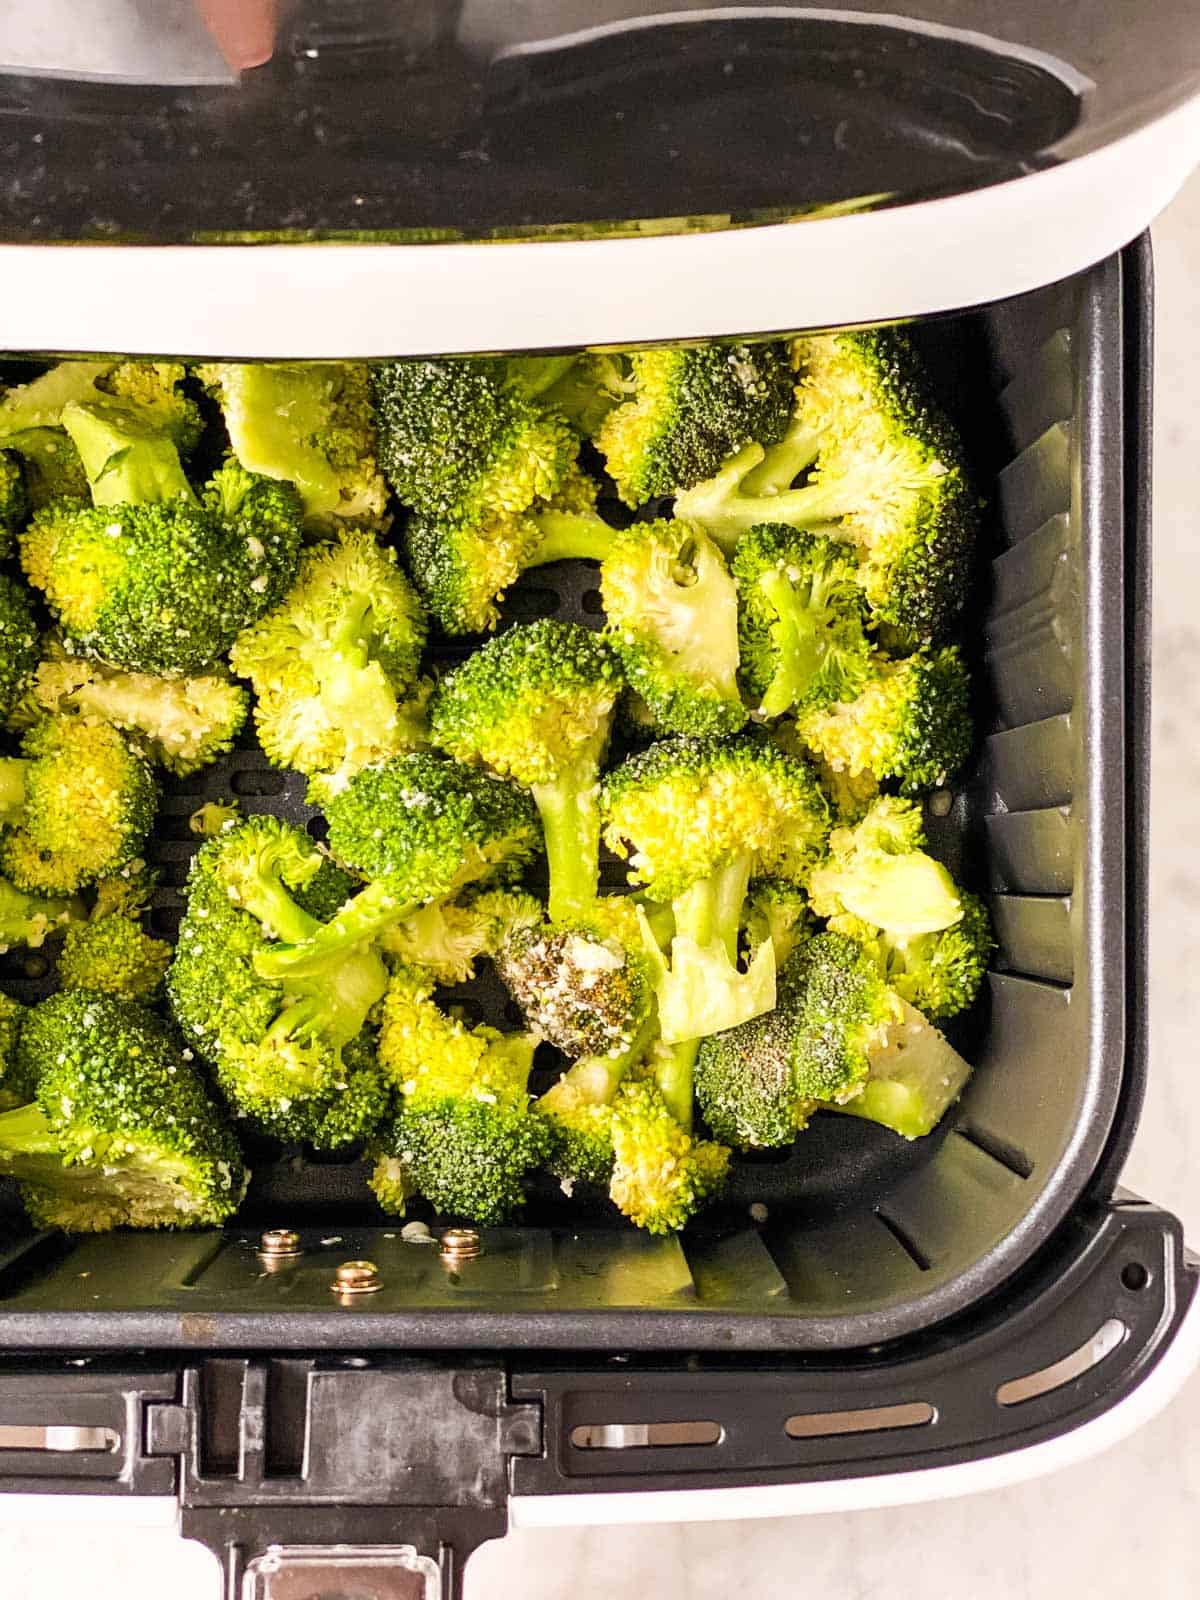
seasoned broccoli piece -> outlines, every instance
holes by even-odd
[[[981,985],[994,944],[989,914],[981,899],[959,890],[960,918],[946,929],[908,935],[888,932],[847,913],[830,919],[829,928],[855,939],[875,959],[888,985],[905,1001],[934,1022],[957,1014],[973,1002]]]
[[[701,735],[735,734],[747,720],[738,687],[738,609],[736,589],[719,548],[699,529],[676,519],[636,522],[615,537],[601,567],[601,593],[609,626],[607,634],[621,661],[629,687],[640,697],[655,725],[666,732]]]
[[[688,349],[662,349],[633,353],[624,385],[629,397],[605,415],[594,436],[623,502],[636,508],[656,496],[676,494],[711,476],[730,453],[754,440],[764,445],[774,444],[786,430],[792,383],[786,347],[778,343],[754,345],[706,345]]]
[[[909,642],[937,642],[962,608],[978,517],[965,477],[960,443],[949,423],[927,399],[914,352],[904,336],[891,330],[819,336],[797,340],[792,355],[799,371],[794,415],[773,459],[764,439],[745,446],[708,479],[678,498],[675,514],[700,522],[720,543],[731,544],[758,522],[774,522],[810,529],[822,525],[853,546],[859,557],[858,575],[876,624],[886,624]],[[789,485],[807,467],[809,478],[799,489]]]
[[[479,957],[496,955],[508,931],[517,926],[540,923],[543,913],[541,903],[526,894],[502,889],[469,890],[457,900],[435,901],[383,931],[378,946],[385,956],[403,965],[425,969],[438,985],[451,986],[467,982],[473,975]]]
[[[328,802],[329,846],[338,861],[368,879],[368,884],[323,927],[297,939],[280,929],[281,944],[257,957],[258,970],[267,976],[292,978],[322,971],[332,954],[372,940],[425,905],[454,896],[470,885],[510,881],[538,850],[540,843],[536,814],[526,795],[509,784],[431,754],[417,753],[365,769]]]
[[[249,705],[248,691],[220,670],[180,678],[124,671],[93,660],[68,654],[52,635],[46,642],[44,658],[36,670],[28,698],[33,708],[42,713],[76,712],[85,718],[102,720],[126,733],[150,761],[181,777],[212,764],[230,748],[245,723]]]
[[[26,1013],[18,1046],[19,1067],[35,1088],[36,1099],[0,1117],[0,1173],[17,1178],[26,1209],[37,1226],[98,1233],[120,1226],[144,1228],[218,1226],[233,1213],[244,1194],[246,1175],[238,1147],[171,1034],[158,1019],[137,1004],[83,991],[55,995]]]
[[[390,1093],[377,1065],[368,1019],[386,989],[387,972],[379,955],[365,947],[329,951],[305,976],[279,980],[260,973],[261,960],[275,939],[309,940],[345,900],[353,885],[298,829],[269,816],[255,816],[207,841],[196,855],[188,878],[187,907],[166,985],[173,1012],[188,1041],[212,1065],[221,1088],[236,1110],[272,1135],[332,1148],[365,1137],[386,1113]]]
[[[101,915],[68,924],[58,962],[58,977],[63,990],[87,990],[147,1003],[158,995],[172,958],[172,945],[146,934],[134,916],[101,910]]]
[[[240,635],[230,655],[234,671],[252,681],[256,696],[255,718],[260,741],[272,762],[320,778],[323,792],[337,792],[358,770],[423,742],[419,700],[405,701],[415,682],[426,635],[426,620],[420,601],[398,565],[394,551],[381,547],[366,528],[347,528],[334,543],[305,551],[296,583],[278,607]]]
[[[0,1113],[28,1103],[34,1096],[35,1086],[20,1062],[18,1049],[20,1037],[27,1009],[0,991]]]
[[[574,1062],[539,1099],[536,1107],[549,1132],[548,1168],[568,1187],[579,1181],[607,1188],[612,1176],[615,1158],[612,1129],[613,1101],[621,1082],[634,1061],[633,1054],[586,1057]]]
[[[579,921],[555,924],[523,915],[509,929],[494,955],[499,975],[523,1011],[527,1028],[574,1059],[585,1056],[626,1056],[647,1033],[653,1009],[655,975],[643,951],[637,910],[623,896],[597,900]]]
[[[575,458],[577,442],[564,419],[543,411],[520,382],[515,382],[503,360],[463,360],[385,362],[371,368],[371,386],[378,418],[380,463],[403,504],[444,524],[483,522],[488,516],[517,514],[554,493]]]
[[[41,947],[47,937],[59,931],[74,919],[85,915],[81,902],[73,898],[48,896],[24,891],[5,879],[0,877],[0,954],[16,946]]]
[[[962,896],[946,868],[924,852],[923,818],[918,804],[896,797],[880,797],[857,826],[832,830],[829,841],[829,857],[811,873],[808,887],[813,910],[820,917],[834,917],[847,913],[901,938],[936,933],[959,922],[963,914]]]
[[[204,426],[198,404],[181,389],[187,372],[182,364],[169,362],[129,361],[113,366],[96,378],[96,389],[128,404],[155,426],[168,433],[182,456],[189,456],[198,443]]]
[[[813,925],[807,897],[801,888],[786,879],[773,877],[760,877],[751,883],[745,904],[742,921],[744,941],[751,956],[766,941],[773,943],[777,970],[786,963],[797,946],[813,932]]]
[[[638,1227],[655,1235],[681,1230],[697,1211],[719,1195],[727,1178],[730,1151],[723,1145],[695,1137],[683,1128],[671,1113],[666,1097],[653,1080],[633,1075],[624,1079],[613,1100],[611,1134],[614,1159],[608,1194],[621,1212]]]
[[[408,519],[403,530],[406,557],[416,584],[444,631],[452,635],[490,631],[499,621],[498,603],[523,571],[550,562],[567,559],[603,560],[617,533],[596,511],[597,484],[573,463],[567,463],[551,490],[518,511],[490,506],[472,513],[438,514],[418,512]]]
[[[170,436],[148,425],[140,414],[115,402],[67,405],[62,416],[88,471],[93,505],[56,501],[34,518],[21,537],[21,557],[27,576],[46,596],[72,646],[132,672],[198,673],[223,654],[241,629],[275,604],[294,574],[299,548],[300,506],[292,488],[250,475],[233,462],[217,472],[197,504]]]
[[[249,472],[294,484],[302,500],[306,527],[327,533],[346,519],[380,525],[387,510],[387,487],[376,460],[377,436],[365,362],[265,363],[206,363],[197,367],[197,375],[219,402],[235,456]]]
[[[137,858],[155,815],[157,792],[149,766],[117,729],[69,715],[46,718],[25,733],[21,758],[0,758],[0,867],[20,889],[43,894],[69,894]]]
[[[835,771],[855,780],[865,776],[878,781],[895,780],[904,794],[914,794],[945,783],[964,762],[971,748],[972,728],[969,705],[969,678],[956,648],[948,647],[932,654],[919,653],[894,662],[878,652],[872,658],[862,687],[853,699],[801,713],[795,726],[800,740]]]
[[[38,632],[28,591],[17,581],[0,572],[0,720],[6,718],[25,691],[38,663]]]
[[[910,1140],[929,1134],[961,1095],[971,1073],[971,1066],[958,1054],[940,1032],[906,1001],[899,1001],[899,1019],[892,1023],[882,1044],[870,1050],[868,1075],[860,1092],[850,1100],[826,1108],[876,1122]]]
[[[433,978],[412,968],[394,972],[384,1001],[379,1050],[381,1065],[401,1095],[399,1112],[382,1134],[377,1151],[377,1178],[371,1183],[382,1205],[391,1208],[415,1187],[440,1211],[485,1224],[502,1223],[523,1204],[525,1175],[546,1158],[550,1139],[545,1124],[534,1112],[527,1088],[535,1041],[524,1035],[504,1035],[488,1027],[472,1028],[440,1009],[432,998]]]
[[[773,718],[796,708],[820,707],[854,698],[867,677],[870,652],[863,626],[862,596],[855,581],[856,562],[852,551],[822,536],[776,523],[755,525],[737,545],[732,565],[739,601],[739,645],[742,682],[763,716]]]
[[[685,739],[666,740],[630,757],[605,780],[602,797],[608,845],[631,860],[634,878],[654,900],[671,901],[676,928],[667,965],[647,928],[643,945],[658,968],[657,991],[662,1036],[667,1045],[690,1042],[771,1008],[775,1002],[775,957],[771,942],[760,944],[747,972],[737,966],[739,928],[749,880],[756,871],[801,881],[822,852],[828,828],[827,807],[808,768],[763,741],[744,735],[732,741]],[[691,1108],[689,1065],[684,1051],[672,1069],[668,1105],[686,1128]]]
[[[13,536],[26,520],[29,512],[29,501],[20,457],[10,449],[0,449],[0,559],[6,559],[13,554],[14,547]]]
[[[488,642],[445,678],[435,692],[429,711],[432,740],[461,762],[479,762],[530,790],[541,817],[550,869],[549,909],[552,920],[561,921],[584,915],[596,897],[599,868],[600,822],[597,800],[598,776],[621,683],[620,668],[605,642],[579,625],[544,620],[511,630]]]

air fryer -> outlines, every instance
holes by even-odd
[[[235,75],[201,29],[156,78],[103,77],[0,37],[8,177],[0,217],[10,281],[0,343],[15,358],[61,353],[368,358],[758,336],[882,320],[908,321],[988,505],[966,632],[977,684],[977,746],[968,768],[927,809],[933,845],[967,884],[989,896],[999,942],[985,996],[954,1037],[977,1069],[961,1102],[931,1137],[910,1144],[858,1119],[820,1117],[793,1149],[737,1159],[726,1200],[677,1238],[651,1239],[539,1182],[519,1226],[483,1230],[478,1255],[414,1241],[374,1207],[361,1162],[260,1143],[237,1224],[222,1234],[68,1237],[32,1231],[0,1190],[0,1490],[176,1498],[183,1532],[218,1550],[231,1595],[316,1594],[337,1574],[401,1596],[455,1594],[466,1554],[513,1519],[530,1523],[826,1509],[963,1487],[1005,1458],[1016,1476],[1101,1440],[1179,1382],[1200,1347],[1192,1264],[1174,1218],[1118,1189],[1145,1082],[1151,280],[1145,223],[1197,155],[1200,39],[1180,3],[1128,41],[1099,5],[1072,23],[1042,9],[926,6],[921,20],[793,7],[660,8],[379,5],[284,7],[268,63]],[[220,795],[319,829],[302,789],[247,741],[214,769],[169,783],[151,851],[162,875],[149,926],[174,931],[198,805]],[[565,563],[528,575],[509,594],[505,621],[552,615],[598,626],[593,570]],[[0,958],[0,982],[19,999],[46,993],[46,965],[19,953]],[[1154,158],[1156,179],[1112,206],[1090,187]],[[460,994],[474,1015],[505,1025],[502,993],[485,978]],[[369,1293],[348,1292],[338,1266],[367,1257],[378,1269]],[[1039,239],[1010,233],[1023,205]],[[1086,209],[1071,239],[1059,213]],[[1120,42],[1121,81],[1104,65]]]

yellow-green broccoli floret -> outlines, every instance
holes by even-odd
[[[0,571],[0,721],[6,717],[25,692],[38,662],[38,632],[30,598],[26,587]]]
[[[0,878],[0,954],[16,946],[40,948],[47,938],[63,929],[74,919],[85,915],[82,902],[73,898],[48,896],[23,890],[4,878]]]
[[[887,795],[876,800],[864,818],[853,827],[834,828],[829,840],[829,856],[810,875],[808,889],[814,912],[820,917],[834,917],[847,913],[901,938],[938,932],[959,922],[963,913],[961,894],[947,869],[924,851],[923,817],[918,803]]]
[[[347,520],[379,526],[387,511],[387,487],[377,461],[377,434],[370,396],[368,366],[362,362],[205,363],[196,372],[220,404],[235,456],[249,472],[293,483],[303,503],[306,526],[326,533]]]
[[[738,606],[735,586],[721,551],[701,529],[677,519],[635,522],[616,536],[601,565],[601,593],[608,624],[607,635],[621,660],[629,687],[640,697],[655,725],[668,733],[719,735],[737,733],[747,718],[738,687]]]
[[[726,1146],[691,1135],[673,1116],[656,1082],[636,1075],[625,1078],[615,1096],[612,1108],[611,1135],[614,1159],[608,1194],[621,1212],[638,1227],[655,1235],[679,1231],[704,1206],[719,1196],[727,1177],[730,1153]]]
[[[539,901],[520,892],[502,889],[469,890],[456,899],[435,901],[383,931],[378,944],[386,958],[427,971],[438,985],[450,986],[465,983],[474,975],[480,957],[494,956],[511,928],[540,922],[544,911]]]
[[[26,521],[29,511],[29,501],[24,474],[19,455],[10,449],[0,449],[0,559],[7,559],[15,548],[13,536]]]
[[[0,1116],[0,1173],[17,1178],[28,1214],[37,1225],[77,1232],[105,1231],[120,1226],[144,1228],[218,1226],[232,1214],[244,1194],[246,1175],[240,1152],[222,1117],[163,1023],[140,1006],[100,994],[74,991],[54,996],[27,1012],[21,1030],[17,1059],[37,1098]]]
[[[106,915],[96,919],[69,923],[58,962],[58,977],[63,990],[88,990],[146,1003],[157,996],[172,958],[172,945],[146,934],[134,918],[122,915]]]
[[[240,635],[230,655],[234,671],[252,681],[256,696],[255,719],[260,741],[272,762],[319,778],[328,792],[336,792],[356,771],[424,742],[420,697],[413,692],[427,631],[424,609],[391,550],[380,545],[368,528],[344,529],[336,542],[312,547],[304,553],[296,582],[278,607]]]
[[[471,1027],[440,1008],[432,998],[433,978],[412,968],[394,972],[383,1006],[379,1048],[380,1064],[401,1097],[395,1120],[383,1130],[376,1150],[378,1178],[372,1184],[382,1204],[392,1209],[415,1188],[440,1211],[488,1225],[505,1221],[523,1204],[525,1175],[544,1160],[550,1144],[547,1129],[535,1112],[527,1088],[535,1041],[523,1034],[505,1035],[487,1027]]]
[[[38,894],[69,895],[137,858],[153,820],[158,795],[148,763],[114,727],[68,715],[44,718],[24,736],[21,757],[0,759],[0,867],[18,887]]]
[[[783,878],[761,877],[751,882],[742,917],[743,940],[751,956],[768,939],[774,947],[777,970],[784,965],[798,945],[814,931],[807,894],[798,885]]]
[[[909,935],[890,933],[848,913],[830,919],[829,928],[855,939],[876,961],[888,984],[901,998],[933,1022],[955,1015],[970,1005],[979,991],[995,941],[987,908],[977,896],[958,890],[961,913],[958,920],[945,929]]]
[[[182,364],[171,362],[129,361],[115,365],[98,377],[95,384],[98,390],[130,404],[142,415],[169,434],[183,457],[189,456],[199,442],[204,425],[199,406],[182,388],[187,371]]]
[[[544,620],[513,629],[484,645],[441,682],[430,705],[430,725],[433,741],[461,762],[479,763],[529,789],[541,817],[550,869],[549,909],[553,920],[584,915],[596,896],[599,870],[600,820],[597,802],[599,767],[608,741],[615,704],[622,682],[619,664],[604,640],[578,625]]]
[[[606,413],[594,436],[623,502],[637,508],[656,496],[676,494],[713,475],[727,456],[753,440],[765,445],[776,443],[785,429],[790,405],[791,378],[786,348],[777,342],[757,345],[713,345],[634,352],[624,384],[628,398]]]
[[[0,991],[0,1113],[28,1103],[33,1097],[35,1086],[28,1078],[19,1061],[18,1048],[22,1027],[27,1011],[25,1007]]]

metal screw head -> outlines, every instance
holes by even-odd
[[[266,1230],[260,1237],[259,1253],[264,1256],[275,1258],[298,1256],[302,1253],[298,1234],[292,1230],[280,1229]]]
[[[374,1263],[366,1260],[354,1260],[341,1263],[336,1270],[332,1290],[341,1295],[358,1295],[376,1292],[381,1286],[378,1269]]]
[[[463,1228],[452,1228],[444,1231],[440,1238],[440,1253],[443,1260],[449,1263],[455,1263],[475,1258],[482,1253],[482,1242],[479,1234],[475,1229]]]

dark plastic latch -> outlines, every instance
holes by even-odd
[[[182,1533],[212,1548],[225,1567],[228,1596],[251,1592],[262,1599],[363,1592],[363,1573],[374,1574],[365,1592],[428,1600],[451,1600],[458,1593],[462,1562],[477,1545],[506,1532],[510,1457],[541,1453],[541,1407],[508,1402],[506,1376],[499,1368],[450,1369],[417,1362],[376,1364],[358,1357],[323,1363],[314,1358],[215,1358],[184,1370],[180,1399],[148,1406],[145,1419],[146,1454],[178,1458]]]

